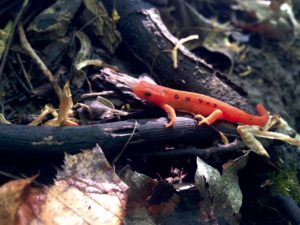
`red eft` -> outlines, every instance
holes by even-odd
[[[205,123],[209,125],[213,123],[217,120],[222,120],[249,125],[265,126],[269,118],[267,110],[260,104],[257,104],[256,109],[259,115],[253,115],[224,102],[208,96],[196,93],[177,90],[153,84],[144,80],[141,80],[132,87],[133,91],[138,97],[158,106],[166,112],[169,116],[170,122],[165,124],[166,127],[170,127],[174,125],[176,118],[175,110],[187,112],[197,116],[198,114],[203,120],[199,122],[199,125]]]

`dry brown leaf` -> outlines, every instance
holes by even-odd
[[[42,208],[40,216],[43,225],[56,225],[73,224],[82,225],[87,224],[100,225],[98,224],[113,225],[122,224],[125,211],[125,207],[127,200],[127,185],[118,177],[110,166],[99,146],[97,146],[91,151],[86,151],[80,154],[74,155],[66,155],[64,169],[58,173],[57,180],[54,186],[50,187],[46,201]]]
[[[49,191],[46,203],[42,208],[42,212],[40,216],[43,224],[45,225],[56,224],[95,224],[104,224],[111,225],[122,224],[123,219],[124,199],[122,199],[116,194],[110,193],[106,193],[103,191],[89,185],[83,181],[76,181],[76,185],[69,183],[74,181],[71,180],[67,181],[59,181],[55,183],[55,185],[50,188]]]
[[[6,183],[0,187],[0,224],[6,225],[16,224],[20,224],[20,222],[17,215],[19,212],[20,214],[19,209],[22,204],[24,200],[24,194],[28,189],[29,186],[35,178],[36,177],[32,177],[32,178],[21,179],[12,181]]]
[[[62,98],[60,100],[59,111],[58,115],[57,122],[59,125],[65,125],[63,124],[70,120],[69,115],[69,113],[72,109],[73,104],[71,91],[70,88],[70,84],[69,79],[65,84],[63,90]]]
[[[16,221],[15,225],[28,225],[28,224],[32,225],[36,224],[40,224],[40,220],[39,217],[41,206],[44,202],[46,197],[46,188],[41,188],[29,187],[31,188],[26,188],[22,197],[22,202],[18,210],[16,217]]]

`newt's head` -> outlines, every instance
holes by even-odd
[[[133,90],[134,94],[138,96],[138,97],[156,105],[160,105],[164,102],[165,98],[165,95],[163,89],[162,90],[161,86],[157,85],[144,81],[139,81],[138,83],[133,86]]]

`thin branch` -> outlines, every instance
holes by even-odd
[[[115,158],[113,161],[113,164],[115,164],[123,154],[126,148],[130,142],[132,138],[135,133],[137,126],[137,121],[135,121],[134,127],[131,135],[120,152],[119,153]]]
[[[26,50],[37,65],[41,70],[47,79],[57,95],[59,99],[59,101],[62,97],[62,90],[56,81],[56,80],[52,73],[51,72],[37,54],[31,46],[26,37],[23,27],[21,23],[19,23],[18,26],[19,36],[22,47]]]
[[[27,71],[26,71],[20,55],[19,53],[15,54],[17,55],[17,59],[19,63],[23,73],[28,86],[30,89],[31,92],[33,89],[33,87],[28,74],[27,75]]]
[[[18,13],[13,23],[12,30],[8,39],[6,45],[3,55],[2,60],[0,66],[0,79],[1,81],[3,71],[4,69],[5,63],[6,65],[6,60],[10,46],[13,40],[14,34],[15,29],[28,3],[28,0],[24,0],[22,7]]]

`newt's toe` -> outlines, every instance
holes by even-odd
[[[202,120],[198,122],[198,126],[200,126],[204,124],[209,125],[210,125],[208,121],[206,119],[202,119]]]
[[[167,128],[173,127],[174,123],[170,122],[168,123],[164,123],[164,127]]]

